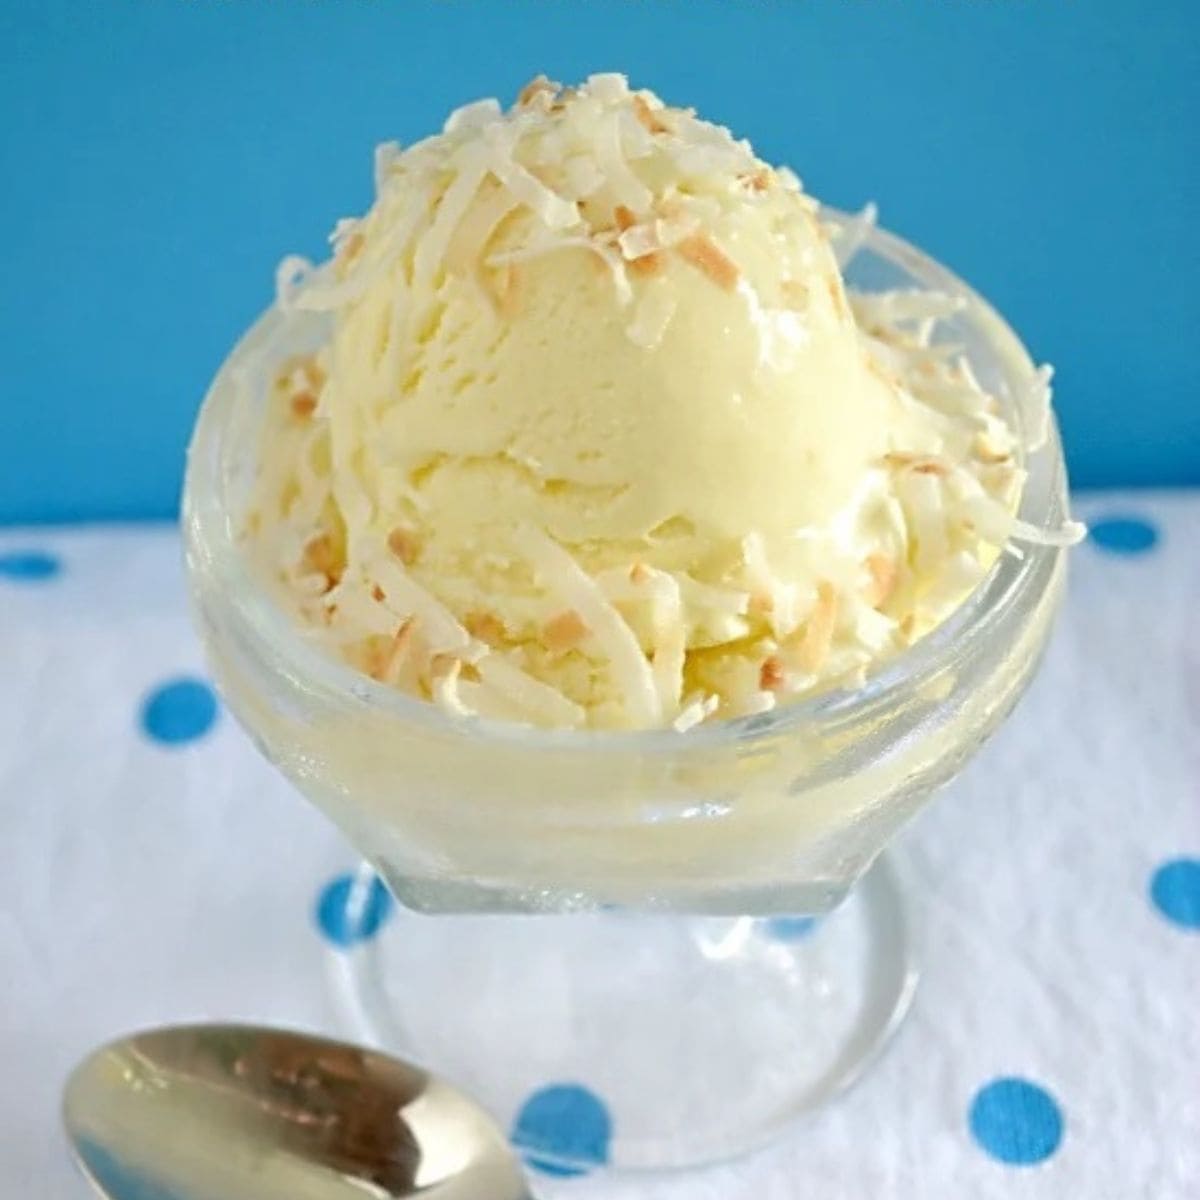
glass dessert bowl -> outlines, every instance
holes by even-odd
[[[221,694],[267,758],[339,826],[367,862],[356,904],[377,872],[403,907],[374,940],[338,958],[338,982],[367,1035],[430,1065],[509,1120],[531,1087],[553,1080],[587,1083],[607,1104],[613,1127],[603,1149],[526,1146],[537,1159],[568,1171],[603,1159],[623,1169],[678,1167],[730,1156],[755,1146],[851,1081],[904,1015],[915,979],[901,898],[880,853],[898,829],[957,772],[1010,711],[1034,672],[1061,595],[1065,564],[1061,548],[1036,544],[998,557],[985,579],[948,619],[853,690],[829,692],[760,714],[679,731],[552,731],[452,714],[369,679],[326,653],[273,602],[243,550],[237,522],[249,495],[272,366],[328,337],[328,316],[271,309],[255,324],[221,369],[205,401],[190,451],[184,505],[188,571],[198,621]],[[937,338],[956,341],[1019,433],[1029,418],[1022,401],[1036,375],[1026,350],[1001,318],[964,283],[900,239],[873,229],[845,271],[855,290],[925,289],[960,298],[961,311],[941,322]],[[1058,528],[1066,519],[1066,477],[1054,422],[1040,449],[1027,455],[1019,518],[1037,528]]]

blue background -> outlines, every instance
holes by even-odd
[[[239,332],[270,299],[275,261],[291,250],[317,254],[333,221],[369,204],[372,145],[389,138],[411,141],[438,127],[447,110],[481,94],[506,98],[540,70],[567,81],[612,68],[751,137],[762,156],[791,163],[817,196],[847,208],[877,198],[886,224],[939,256],[992,298],[1025,336],[1035,355],[1058,364],[1058,400],[1076,484],[1200,483],[1198,366],[1200,26],[1195,3],[1176,0],[839,0],[441,3],[407,0],[0,0],[0,339],[0,521],[159,516],[174,513],[186,434],[207,382]]]

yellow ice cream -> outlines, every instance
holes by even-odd
[[[508,113],[486,101],[453,114],[443,133],[407,150],[380,150],[375,207],[362,219],[338,225],[333,262],[313,274],[295,259],[281,267],[281,305],[333,314],[328,348],[282,372],[268,419],[250,537],[303,619],[366,673],[462,712],[557,726],[650,727],[763,711],[782,699],[855,678],[939,620],[973,585],[1004,538],[1021,480],[1014,437],[966,366],[929,346],[931,325],[950,311],[944,298],[898,295],[848,300],[828,234],[794,176],[759,162],[746,143],[609,75],[570,90],[536,80]]]

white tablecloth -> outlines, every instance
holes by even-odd
[[[1200,494],[1088,495],[1078,506],[1098,535],[1074,553],[1069,601],[1041,675],[1009,724],[904,838],[909,877],[919,884],[925,929],[922,984],[913,1014],[888,1053],[855,1090],[759,1154],[730,1166],[650,1182],[597,1174],[569,1181],[535,1177],[544,1194],[648,1200],[880,1200],[1026,1200],[1193,1200],[1200,1195],[1200,608]],[[0,1196],[14,1200],[81,1200],[88,1192],[70,1164],[57,1119],[58,1090],[70,1065],[95,1043],[132,1028],[190,1018],[246,1018],[346,1032],[323,986],[329,944],[312,915],[322,889],[355,861],[340,835],[274,775],[226,713],[209,722],[204,689],[171,682],[205,676],[185,609],[177,537],[170,527],[0,530],[0,1112]]]

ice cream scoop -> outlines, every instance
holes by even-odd
[[[377,156],[377,201],[363,219],[338,223],[331,262],[319,269],[290,258],[279,269],[280,305],[332,314],[328,345],[281,371],[263,437],[262,468],[246,530],[252,546],[299,618],[366,673],[462,713],[561,727],[652,727],[751,714],[818,688],[853,682],[937,623],[972,589],[1015,529],[1012,514],[1021,488],[1020,440],[954,347],[937,343],[936,324],[954,305],[933,293],[847,297],[829,227],[792,172],[763,164],[745,143],[613,75],[597,75],[575,90],[535,79],[507,112],[488,100],[454,112],[441,133],[405,150],[384,146]],[[1041,376],[1030,381],[1031,396],[1044,408],[1049,393]]]

